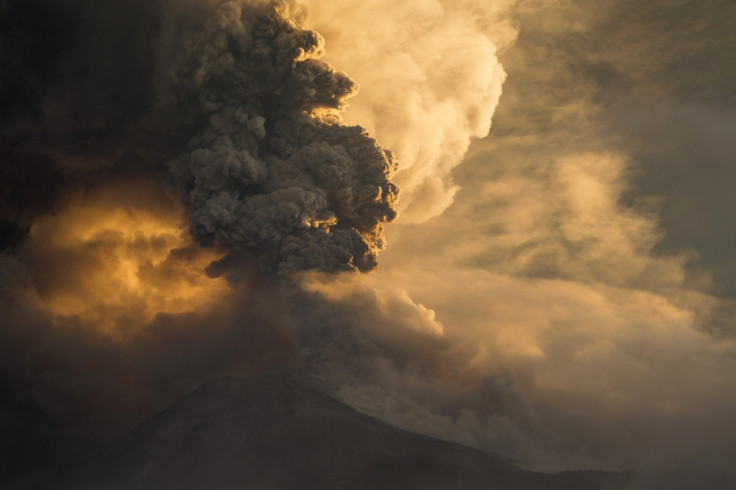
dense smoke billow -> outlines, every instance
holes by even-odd
[[[287,328],[289,307],[274,304],[293,294],[290,277],[297,271],[369,271],[377,266],[377,253],[385,247],[383,225],[395,218],[398,189],[390,180],[398,164],[361,127],[342,125],[340,113],[358,86],[346,75],[321,60],[325,42],[318,33],[302,28],[305,10],[291,1],[162,2],[36,2],[3,2],[0,85],[4,109],[0,123],[3,305],[0,372],[3,412],[3,478],[10,478],[80,449],[101,436],[106,437],[211,376],[227,372],[244,374],[288,367],[295,357],[295,339]]]
[[[176,192],[191,209],[191,231],[196,240],[206,245],[214,243],[253,253],[264,270],[286,272],[302,270],[370,270],[377,265],[377,252],[384,247],[383,224],[394,219],[398,189],[389,179],[397,167],[390,152],[385,151],[359,127],[341,126],[338,112],[358,89],[352,80],[319,59],[325,49],[321,35],[297,27],[290,11],[296,7],[286,2],[252,6],[236,2],[225,2],[217,7],[202,28],[189,38],[182,38],[183,50],[165,69],[161,90],[177,93],[181,99],[194,101],[191,111],[204,124],[189,141],[189,152],[168,164],[176,178]]]
[[[170,171],[172,192],[188,207],[193,237],[203,245],[222,244],[255,256],[264,271],[322,270],[369,270],[375,267],[377,252],[384,247],[383,224],[394,219],[398,189],[389,181],[397,166],[391,154],[381,148],[361,128],[341,126],[339,112],[358,88],[350,78],[320,60],[325,44],[320,34],[298,27],[301,11],[289,2],[254,3],[224,2],[213,7],[198,6],[190,15],[204,8],[203,23],[150,7],[136,11],[134,6],[112,8],[129,14],[129,29],[140,29],[141,49],[126,48],[128,59],[109,61],[118,51],[96,53],[93,44],[120,42],[95,15],[110,15],[108,9],[77,14],[91,16],[69,27],[68,37],[77,38],[90,28],[89,38],[70,40],[71,47],[44,62],[43,70],[59,71],[61,78],[32,71],[34,67],[11,68],[15,52],[7,51],[6,85],[10,88],[49,84],[44,93],[27,101],[37,113],[26,110],[6,118],[5,148],[9,154],[6,187],[28,189],[34,184],[17,162],[43,160],[41,173],[55,172],[70,180],[86,179],[86,174],[119,166],[118,172],[130,171],[130,160],[142,160],[151,167],[166,166]],[[25,223],[6,205],[6,226],[20,234]],[[5,13],[10,23],[14,13],[24,21],[34,7],[25,5]],[[48,6],[45,15],[74,12],[71,7]],[[118,72],[140,71],[130,87],[128,74],[118,79]],[[165,148],[154,148],[166,137],[171,140]],[[134,113],[128,103],[139,104]]]
[[[733,290],[728,231],[716,218],[732,202],[732,193],[710,192],[711,184],[728,187],[734,117],[731,72],[721,58],[734,44],[729,0],[650,4],[520,0],[305,0],[308,10],[292,0],[5,0],[0,9],[0,482],[58,466],[124,431],[211,377],[295,369],[327,379],[350,405],[404,428],[490,450],[545,469],[643,467],[729,469],[734,458],[734,380],[725,374],[736,368],[732,302],[713,293]]]

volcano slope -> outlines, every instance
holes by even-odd
[[[265,375],[252,378],[222,377],[209,381],[165,410],[114,441],[73,468],[33,481],[12,485],[12,489],[182,489],[251,489],[255,490],[310,489],[471,489],[535,490],[694,489],[736,489],[727,477],[689,472],[648,473],[631,471],[618,473],[596,471],[566,472],[555,475],[527,471],[498,456],[460,445],[401,430],[357,411],[329,395],[326,386],[313,379],[287,375]]]

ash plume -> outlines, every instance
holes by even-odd
[[[169,168],[169,190],[189,209],[191,234],[202,245],[224,245],[254,258],[263,271],[282,274],[303,270],[370,270],[377,265],[377,253],[384,248],[383,225],[396,217],[397,188],[390,180],[397,166],[391,153],[381,148],[362,128],[342,126],[339,114],[358,86],[347,76],[319,59],[324,53],[324,39],[317,33],[298,26],[304,12],[291,1],[252,2],[227,1],[215,5],[179,6],[167,12],[168,3],[154,2],[158,7],[112,6],[130,17],[130,26],[143,28],[132,48],[129,72],[110,88],[124,68],[97,63],[107,55],[94,44],[115,45],[105,38],[106,18],[93,8],[83,11],[77,28],[90,27],[90,40],[69,32],[69,52],[47,49],[60,75],[54,78],[46,67],[12,67],[26,62],[5,51],[6,92],[36,85],[49,85],[43,94],[4,93],[6,100],[23,95],[29,100],[6,120],[2,149],[7,153],[3,170],[11,186],[32,187],[37,181],[17,169],[20,161],[34,161],[27,168],[39,167],[76,182],[90,180],[90,174],[115,167],[110,173],[126,172],[134,159],[149,168]],[[21,234],[31,226],[34,217],[20,216],[31,208],[8,188],[2,214],[8,228]],[[8,24],[50,8],[52,16],[61,7],[35,2],[5,12]],[[5,44],[26,42],[15,26]],[[89,64],[97,68],[79,82],[73,80]],[[54,201],[40,208],[39,214],[54,210]],[[123,96],[132,87],[137,103],[130,108],[132,95]],[[66,14],[82,8],[82,3],[61,11]],[[68,128],[69,118],[76,118],[72,133]],[[156,49],[155,59],[147,50]]]
[[[207,379],[227,373],[241,376],[292,369],[320,376],[338,387],[338,395],[355,407],[404,428],[498,452],[549,469],[689,465],[718,469],[733,467],[734,380],[722,374],[736,370],[733,335],[708,335],[710,314],[732,330],[733,307],[692,287],[708,278],[690,275],[688,257],[658,253],[662,233],[652,201],[631,204],[636,155],[621,147],[606,118],[610,86],[624,87],[641,75],[622,66],[656,67],[641,52],[673,55],[683,32],[709,24],[699,16],[660,17],[662,1],[646,9],[580,3],[461,0],[370,0],[311,1],[311,24],[329,40],[329,53],[319,35],[306,29],[306,11],[290,1],[152,0],[6,0],[0,3],[0,398],[0,483],[80,455],[165,407]],[[611,43],[611,39],[646,39],[652,31],[646,18],[629,34],[609,30],[636,11],[688,27],[644,50],[637,44]],[[384,267],[368,275],[385,243],[383,226],[397,215],[397,180],[402,189],[402,228],[395,227]],[[495,120],[496,136],[479,143],[457,170],[473,139],[487,135],[506,74],[499,56],[511,75]],[[322,60],[346,70],[362,83],[361,95],[343,112],[357,85]],[[692,84],[679,70],[657,72],[653,79]],[[361,124],[394,152],[402,167],[362,129],[342,123]],[[505,21],[502,5],[513,5],[521,17]],[[577,63],[587,49],[603,64]],[[702,53],[728,52],[715,44]],[[720,2],[724,20],[731,4]],[[694,14],[712,12],[690,4]],[[524,26],[513,48],[518,23]]]
[[[200,31],[185,42],[183,51],[169,69],[167,82],[186,100],[192,98],[198,119],[207,121],[189,142],[191,151],[168,163],[176,177],[176,192],[191,207],[191,232],[201,244],[220,244],[254,253],[263,270],[283,273],[304,270],[370,270],[377,265],[376,253],[384,247],[383,224],[394,219],[398,189],[389,179],[397,167],[390,152],[381,149],[361,128],[340,126],[338,112],[358,89],[352,80],[318,59],[324,53],[324,40],[316,32],[300,29],[288,14],[293,5],[283,2],[254,6],[238,2],[226,2],[219,5]]]
[[[0,182],[0,279],[0,411],[0,483],[91,448],[90,441],[111,436],[212,376],[228,373],[244,375],[291,367],[298,357],[289,301],[303,301],[289,276],[300,271],[369,271],[377,266],[377,253],[385,247],[383,226],[395,218],[398,188],[390,181],[397,165],[390,151],[382,149],[361,127],[343,125],[340,113],[358,87],[349,77],[321,60],[325,42],[318,33],[302,28],[306,12],[293,1],[88,1],[14,0],[0,4]]]

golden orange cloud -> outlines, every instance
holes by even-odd
[[[39,219],[32,227],[21,253],[31,268],[44,307],[57,324],[72,321],[120,338],[139,330],[160,314],[204,313],[229,293],[230,288],[224,279],[208,277],[204,269],[223,254],[216,250],[199,247],[193,243],[180,209],[168,200],[155,182],[123,182],[77,200],[59,212]],[[154,204],[140,196],[155,196],[159,194]]]

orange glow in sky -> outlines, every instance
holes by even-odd
[[[155,203],[143,199],[135,200],[135,194],[152,196],[153,184],[125,184],[74,203],[54,215],[47,216],[34,223],[22,251],[31,264],[41,300],[47,311],[58,323],[73,322],[120,337],[136,332],[148,324],[159,314],[176,314],[208,311],[217,300],[226,296],[230,288],[222,278],[210,278],[205,272],[207,266],[222,255],[215,250],[202,248],[194,245],[180,211],[162,195]]]

